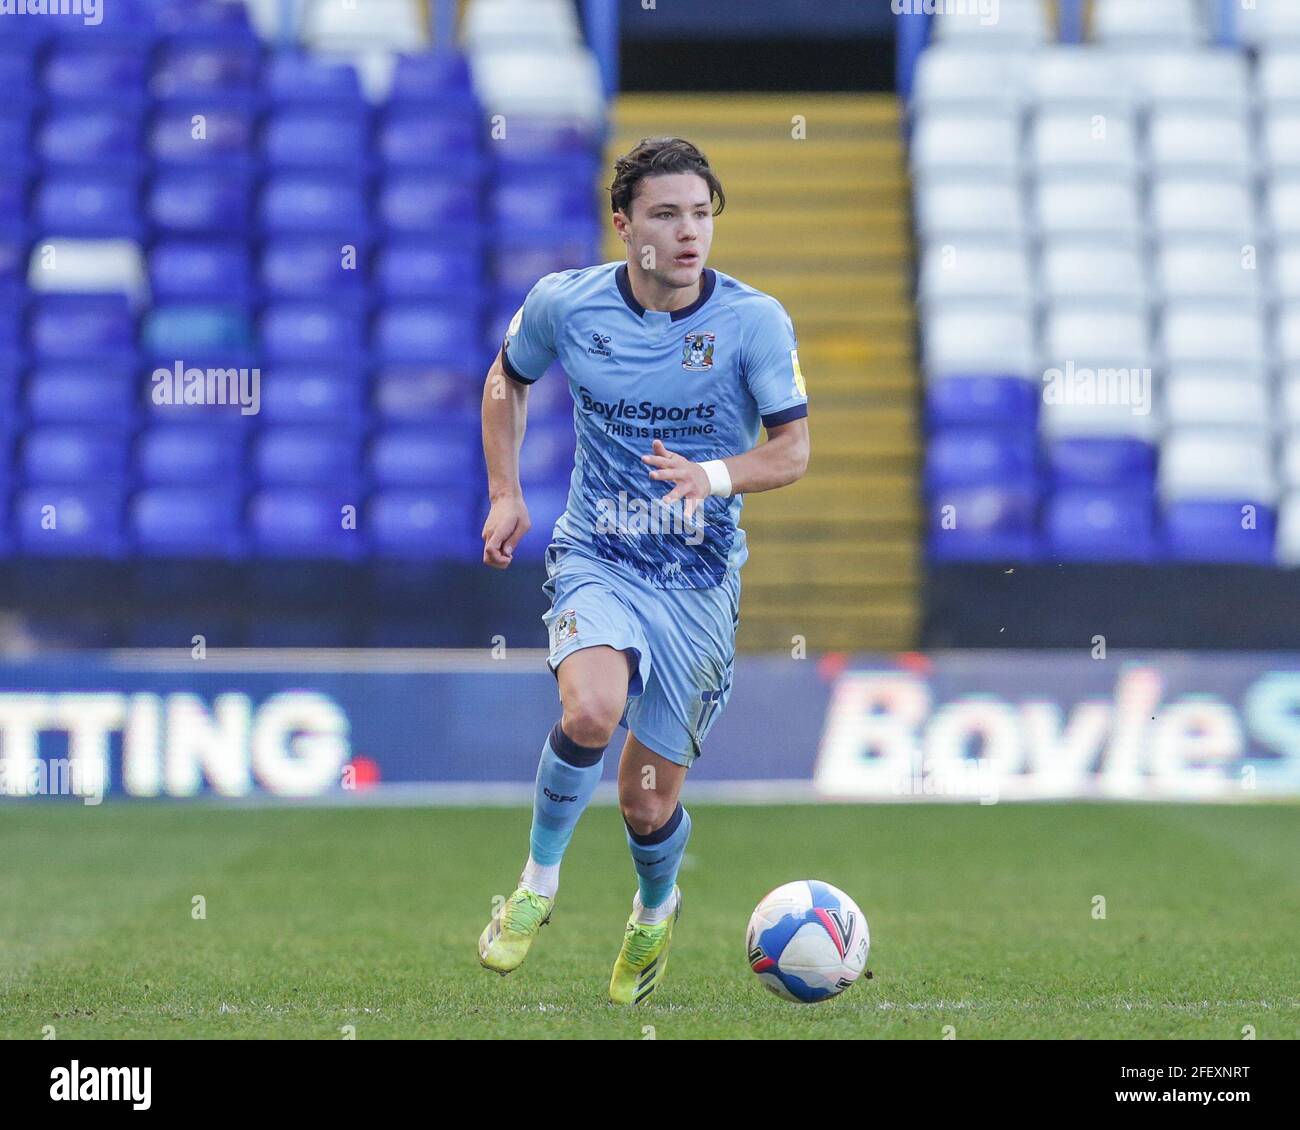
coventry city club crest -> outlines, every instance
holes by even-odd
[[[682,365],[684,369],[691,371],[709,371],[713,364],[715,334],[702,332],[686,334],[684,344]]]

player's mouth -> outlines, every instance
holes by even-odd
[[[681,253],[674,258],[674,263],[680,266],[693,266],[698,264],[700,260],[700,254],[696,251],[686,251]]]

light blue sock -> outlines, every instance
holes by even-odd
[[[691,818],[679,801],[673,813],[662,827],[644,835],[637,834],[627,827],[628,842],[638,876],[641,903],[645,908],[652,909],[661,906],[672,894],[691,830]]]
[[[533,818],[530,836],[530,867],[558,868],[575,828],[601,777],[604,748],[581,746],[568,737],[557,722],[544,745],[536,777]]]

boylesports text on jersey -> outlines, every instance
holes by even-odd
[[[587,414],[602,417],[605,434],[636,438],[663,438],[688,435],[711,435],[714,431],[713,423],[697,423],[682,427],[666,428],[628,424],[621,421],[645,421],[652,425],[657,425],[665,421],[678,422],[711,420],[716,414],[717,404],[700,402],[690,406],[665,406],[649,400],[630,402],[621,397],[617,402],[598,400],[583,386],[578,389],[581,409]]]

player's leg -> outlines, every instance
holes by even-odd
[[[738,583],[733,579],[715,589],[699,591],[662,591],[646,602],[647,641],[656,658],[642,695],[628,705],[627,720],[629,735],[620,764],[620,799],[638,879],[638,890],[611,979],[610,998],[615,1004],[641,1004],[658,986],[666,972],[668,950],[682,899],[675,883],[691,831],[691,818],[678,799],[687,769],[699,755],[701,746],[729,697],[738,609]]]
[[[620,721],[627,699],[631,659],[626,653],[604,645],[570,652],[556,669],[563,714],[544,742],[536,778],[529,855],[517,888],[487,925],[480,939],[480,963],[504,975],[520,966],[540,928],[549,921],[559,883],[560,865],[575,828],[601,777],[603,753]]]
[[[617,1004],[639,1004],[652,994],[665,975],[673,930],[682,903],[676,881],[691,831],[690,817],[678,799],[687,770],[686,765],[664,758],[629,732],[619,765],[619,800],[639,885],[612,973],[609,992],[611,1001]]]

